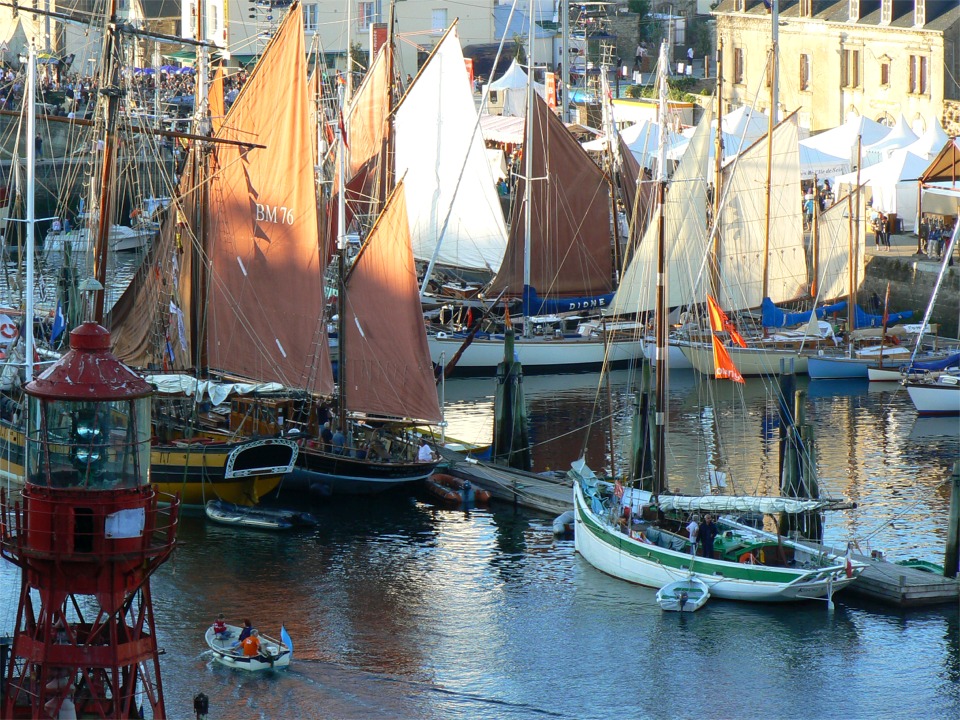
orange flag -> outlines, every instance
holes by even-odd
[[[708,309],[712,332],[718,332],[727,331],[735,343],[741,347],[746,347],[746,342],[736,329],[733,324],[719,306],[715,299],[708,295]]]
[[[718,337],[714,334],[713,339],[713,350],[715,369],[715,377],[718,379],[728,379],[739,383],[744,384],[744,379],[735,366],[728,352]]]

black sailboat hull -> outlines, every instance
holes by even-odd
[[[363,495],[374,494],[418,482],[429,476],[436,466],[437,462],[401,461],[379,461],[329,453],[302,447],[293,473],[284,481],[283,488],[287,490],[301,491],[323,497],[343,495]]]

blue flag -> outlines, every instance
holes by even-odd
[[[63,333],[66,328],[66,321],[63,312],[62,301],[58,300],[56,311],[51,331],[50,341],[53,342]]]
[[[281,627],[281,642],[289,648],[290,653],[290,657],[292,660],[294,646],[291,638],[283,624]]]

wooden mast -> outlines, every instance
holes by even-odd
[[[722,37],[718,35],[716,60],[717,80],[716,129],[714,151],[714,176],[712,206],[713,220],[711,230],[713,234],[713,261],[709,269],[711,291],[714,297],[720,300],[720,283],[721,239],[719,221],[720,203],[722,183],[722,156],[723,152],[722,121],[723,110],[722,101],[723,55],[723,42]]]
[[[772,133],[776,123],[778,85],[778,26],[779,0],[771,0],[771,49],[768,67],[770,78],[770,103],[768,123],[766,180],[766,211],[764,245],[762,285],[762,297],[768,297],[769,293],[768,288],[769,261],[771,225],[772,155]]]
[[[653,492],[655,497],[667,489],[665,461],[666,457],[665,445],[668,365],[666,274],[665,223],[666,169],[666,134],[668,91],[666,82],[668,58],[666,41],[662,41],[660,50],[659,65],[659,123],[661,129],[659,139],[656,184],[658,215],[656,294],[655,313],[656,349],[654,460],[654,473]]]
[[[103,62],[100,79],[100,93],[104,100],[105,139],[103,148],[98,210],[99,214],[97,232],[94,245],[94,276],[100,286],[94,293],[94,318],[98,324],[103,324],[108,245],[111,224],[113,171],[116,159],[116,131],[119,109],[119,100],[122,92],[119,86],[115,54],[119,51],[117,20],[117,0],[110,0],[106,14],[101,57]]]

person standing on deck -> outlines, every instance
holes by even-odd
[[[699,514],[694,514],[686,528],[691,546],[691,555],[696,553],[697,540],[699,531]]]
[[[718,533],[717,525],[715,524],[712,515],[704,515],[704,521],[700,526],[698,532],[698,537],[701,544],[701,553],[704,558],[714,558],[714,541]]]

